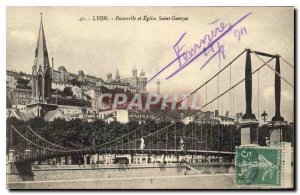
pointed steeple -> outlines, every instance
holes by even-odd
[[[51,98],[52,77],[52,73],[49,61],[48,53],[47,49],[46,42],[43,25],[42,13],[41,12],[41,17],[39,31],[36,49],[35,50],[35,54],[34,61],[32,69],[32,95],[33,101],[44,102],[50,102]]]
[[[45,71],[46,67],[49,67],[49,61],[47,48],[45,36],[43,25],[43,21],[42,14],[41,12],[41,16],[39,32],[36,49],[35,51],[35,55],[34,66],[37,66],[37,68],[41,65],[44,71]]]
[[[120,76],[117,68],[117,72],[115,77],[116,81],[120,81]]]

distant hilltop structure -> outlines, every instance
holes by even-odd
[[[117,70],[114,79],[112,73],[108,73],[106,80],[96,76],[86,75],[82,69],[76,74],[67,71],[67,69],[63,66],[58,66],[58,70],[54,70],[53,66],[53,75],[52,88],[62,88],[62,86],[66,86],[69,84],[74,84],[74,82],[79,82],[83,85],[85,85],[90,89],[96,89],[100,87],[105,87],[109,89],[113,89],[117,88],[122,89],[125,91],[129,91],[133,93],[146,93],[146,87],[147,79],[143,70],[141,72],[139,76],[137,76],[137,71],[134,67],[132,77],[126,77],[122,78],[118,70]]]

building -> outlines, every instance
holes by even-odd
[[[92,89],[85,92],[87,93],[85,93],[90,99],[92,110],[92,111],[97,113],[98,115],[99,111],[97,103],[99,97],[102,93],[102,90],[98,88],[95,89]]]
[[[47,113],[48,112],[54,110],[56,110],[58,107],[59,106],[55,104],[51,104],[39,102],[35,102],[35,103],[28,104],[26,105],[27,109],[27,112],[31,112],[37,117],[44,117]]]
[[[47,48],[46,42],[43,25],[42,16],[41,17],[39,32],[37,44],[35,51],[35,56],[33,65],[32,70],[32,95],[33,101],[38,102],[47,102],[49,103],[51,99],[52,75],[52,71],[50,66]]]
[[[220,124],[227,125],[232,125],[236,124],[235,118],[230,117],[226,116],[220,116],[216,119],[220,121]]]
[[[98,115],[99,119],[101,119],[108,123],[115,121],[122,123],[128,123],[129,121],[129,117],[128,110],[126,109],[109,109],[111,110],[100,111]]]
[[[19,79],[23,79],[30,80],[32,77],[32,75],[27,73],[22,72],[18,72],[15,70],[6,70],[6,80],[8,83],[12,83],[17,81]]]
[[[10,101],[11,101],[12,105],[26,105],[32,102],[32,92],[31,88],[25,88],[19,87],[11,88],[7,86],[6,90],[6,94]]]
[[[27,74],[22,72],[18,72],[11,70],[7,70],[6,73],[6,95],[9,99],[11,101],[12,105],[16,105],[20,104],[21,105],[25,105],[31,102],[32,102],[32,90],[30,84],[30,82],[31,76]]]
[[[132,71],[132,76],[130,77],[121,79],[121,81],[125,83],[129,83],[129,87],[132,91],[134,93],[145,93],[148,91],[146,90],[147,78],[145,77],[145,73],[142,69],[141,71],[139,76],[138,77],[137,70],[134,65],[134,67]]]
[[[156,119],[154,118],[158,115],[153,112],[148,111],[144,110],[142,111],[137,109],[135,110],[129,110],[129,120],[131,121],[135,121],[139,123],[139,124],[144,123],[148,120]]]
[[[144,72],[142,70],[139,77],[137,75],[137,71],[134,67],[132,77],[125,78],[121,78],[119,71],[116,72],[115,78],[113,78],[111,73],[107,73],[107,79],[103,80],[102,78],[90,75],[86,75],[83,70],[79,70],[77,74],[72,73],[67,71],[67,69],[63,66],[58,66],[58,70],[54,70],[54,65],[52,66],[53,70],[52,75],[53,81],[52,88],[57,88],[63,90],[63,88],[75,84],[75,81],[81,87],[85,88],[89,90],[96,90],[100,88],[100,87],[104,87],[111,90],[118,88],[124,90],[125,92],[129,90],[133,93],[146,93],[146,87],[147,79]]]
[[[193,115],[185,117],[182,119],[182,122],[186,125],[188,125],[190,123],[195,122],[195,116]]]
[[[239,119],[239,118],[238,115],[239,117],[238,112],[235,118],[234,117],[230,117],[229,115],[229,111],[226,111],[226,112],[225,116],[223,116],[219,115],[219,113],[217,109],[215,112],[215,118],[221,123],[219,124],[228,125],[233,125],[237,123]]]
[[[126,91],[131,90],[129,91],[134,92],[134,91],[131,87],[130,89],[130,85],[127,81],[123,80],[121,82],[121,78],[119,74],[118,69],[115,76],[115,79],[112,78],[112,74],[110,73],[107,74],[107,79],[108,80],[104,81],[103,80],[97,83],[97,86],[102,86],[107,88],[111,90],[116,88],[121,89],[126,92]]]
[[[14,117],[20,120],[26,121],[37,116],[34,115],[34,113],[22,110],[21,108],[20,110],[14,109],[7,109],[6,111],[6,115],[7,119],[9,117]]]
[[[34,63],[32,69],[32,74],[23,73],[11,70],[6,71],[7,76],[6,80],[7,96],[10,100],[12,104],[20,104],[24,105],[36,102],[51,103],[55,103],[55,98],[60,97],[57,92],[62,91],[67,87],[71,88],[75,98],[80,99],[84,99],[90,101],[93,109],[98,114],[97,102],[98,98],[101,94],[109,92],[112,90],[119,89],[125,92],[129,91],[132,93],[146,93],[146,85],[147,79],[143,70],[138,77],[136,68],[132,69],[132,76],[127,78],[122,78],[118,70],[113,78],[111,73],[107,74],[107,78],[104,82],[102,78],[90,75],[87,75],[81,70],[76,74],[67,71],[66,66],[59,66],[57,71],[54,67],[54,60],[52,57],[52,69],[50,66],[44,31],[42,18],[41,18],[37,44],[34,56]]]
[[[58,110],[54,110],[47,112],[47,113],[44,117],[45,121],[52,122],[56,119],[63,119],[67,121],[68,121],[72,118],[68,116],[63,114],[61,110],[57,109]]]
[[[76,106],[63,105],[59,105],[58,109],[65,115],[67,115],[71,117],[72,116],[77,115],[79,115],[86,112],[84,110],[82,107]]]
[[[195,113],[185,117],[185,113],[181,113],[181,117],[182,121],[185,125],[188,125],[190,123],[205,123],[212,124],[210,123],[216,124],[229,125],[233,125],[237,122],[235,118],[229,116],[229,112],[227,111],[225,115],[225,116],[220,116],[218,110],[215,111],[215,113],[210,111],[204,112],[200,111],[195,112]]]
[[[47,116],[50,121],[57,116],[66,115],[72,118],[83,118],[87,115],[93,121],[99,113],[101,117],[109,112],[114,116],[109,121],[114,120],[125,123],[129,121],[128,110],[118,109],[113,111],[104,111],[100,113],[96,103],[101,94],[117,89],[121,89],[125,92],[129,91],[132,93],[146,93],[146,85],[147,79],[143,70],[138,74],[137,69],[133,68],[131,77],[122,78],[117,69],[114,79],[110,72],[107,76],[107,80],[91,75],[87,75],[81,70],[76,73],[69,72],[65,66],[59,66],[55,69],[53,56],[51,59],[52,64],[50,64],[44,29],[42,14],[38,33],[37,44],[34,53],[34,60],[31,74],[24,73],[11,70],[6,71],[7,76],[6,81],[6,94],[7,98],[11,103],[13,108],[21,109],[32,113],[36,116],[46,117],[48,111],[52,113]],[[70,87],[73,95],[65,95],[64,88]],[[81,105],[87,105],[82,107],[70,106],[62,106],[56,104]],[[90,105],[78,101],[88,100],[92,109],[86,108]],[[59,112],[51,112],[59,108]],[[88,109],[91,113],[85,113]]]

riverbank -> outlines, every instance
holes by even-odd
[[[171,176],[139,177],[117,178],[86,179],[72,180],[60,180],[38,181],[14,182],[8,183],[7,186],[10,189],[231,189],[235,188],[235,174],[204,174],[202,175],[181,175]]]

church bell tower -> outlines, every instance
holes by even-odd
[[[48,54],[43,26],[42,13],[41,14],[41,18],[38,37],[37,44],[35,51],[35,56],[33,65],[32,70],[32,94],[33,102],[38,102],[49,103],[51,99],[51,87],[52,79],[51,68],[49,62]]]

